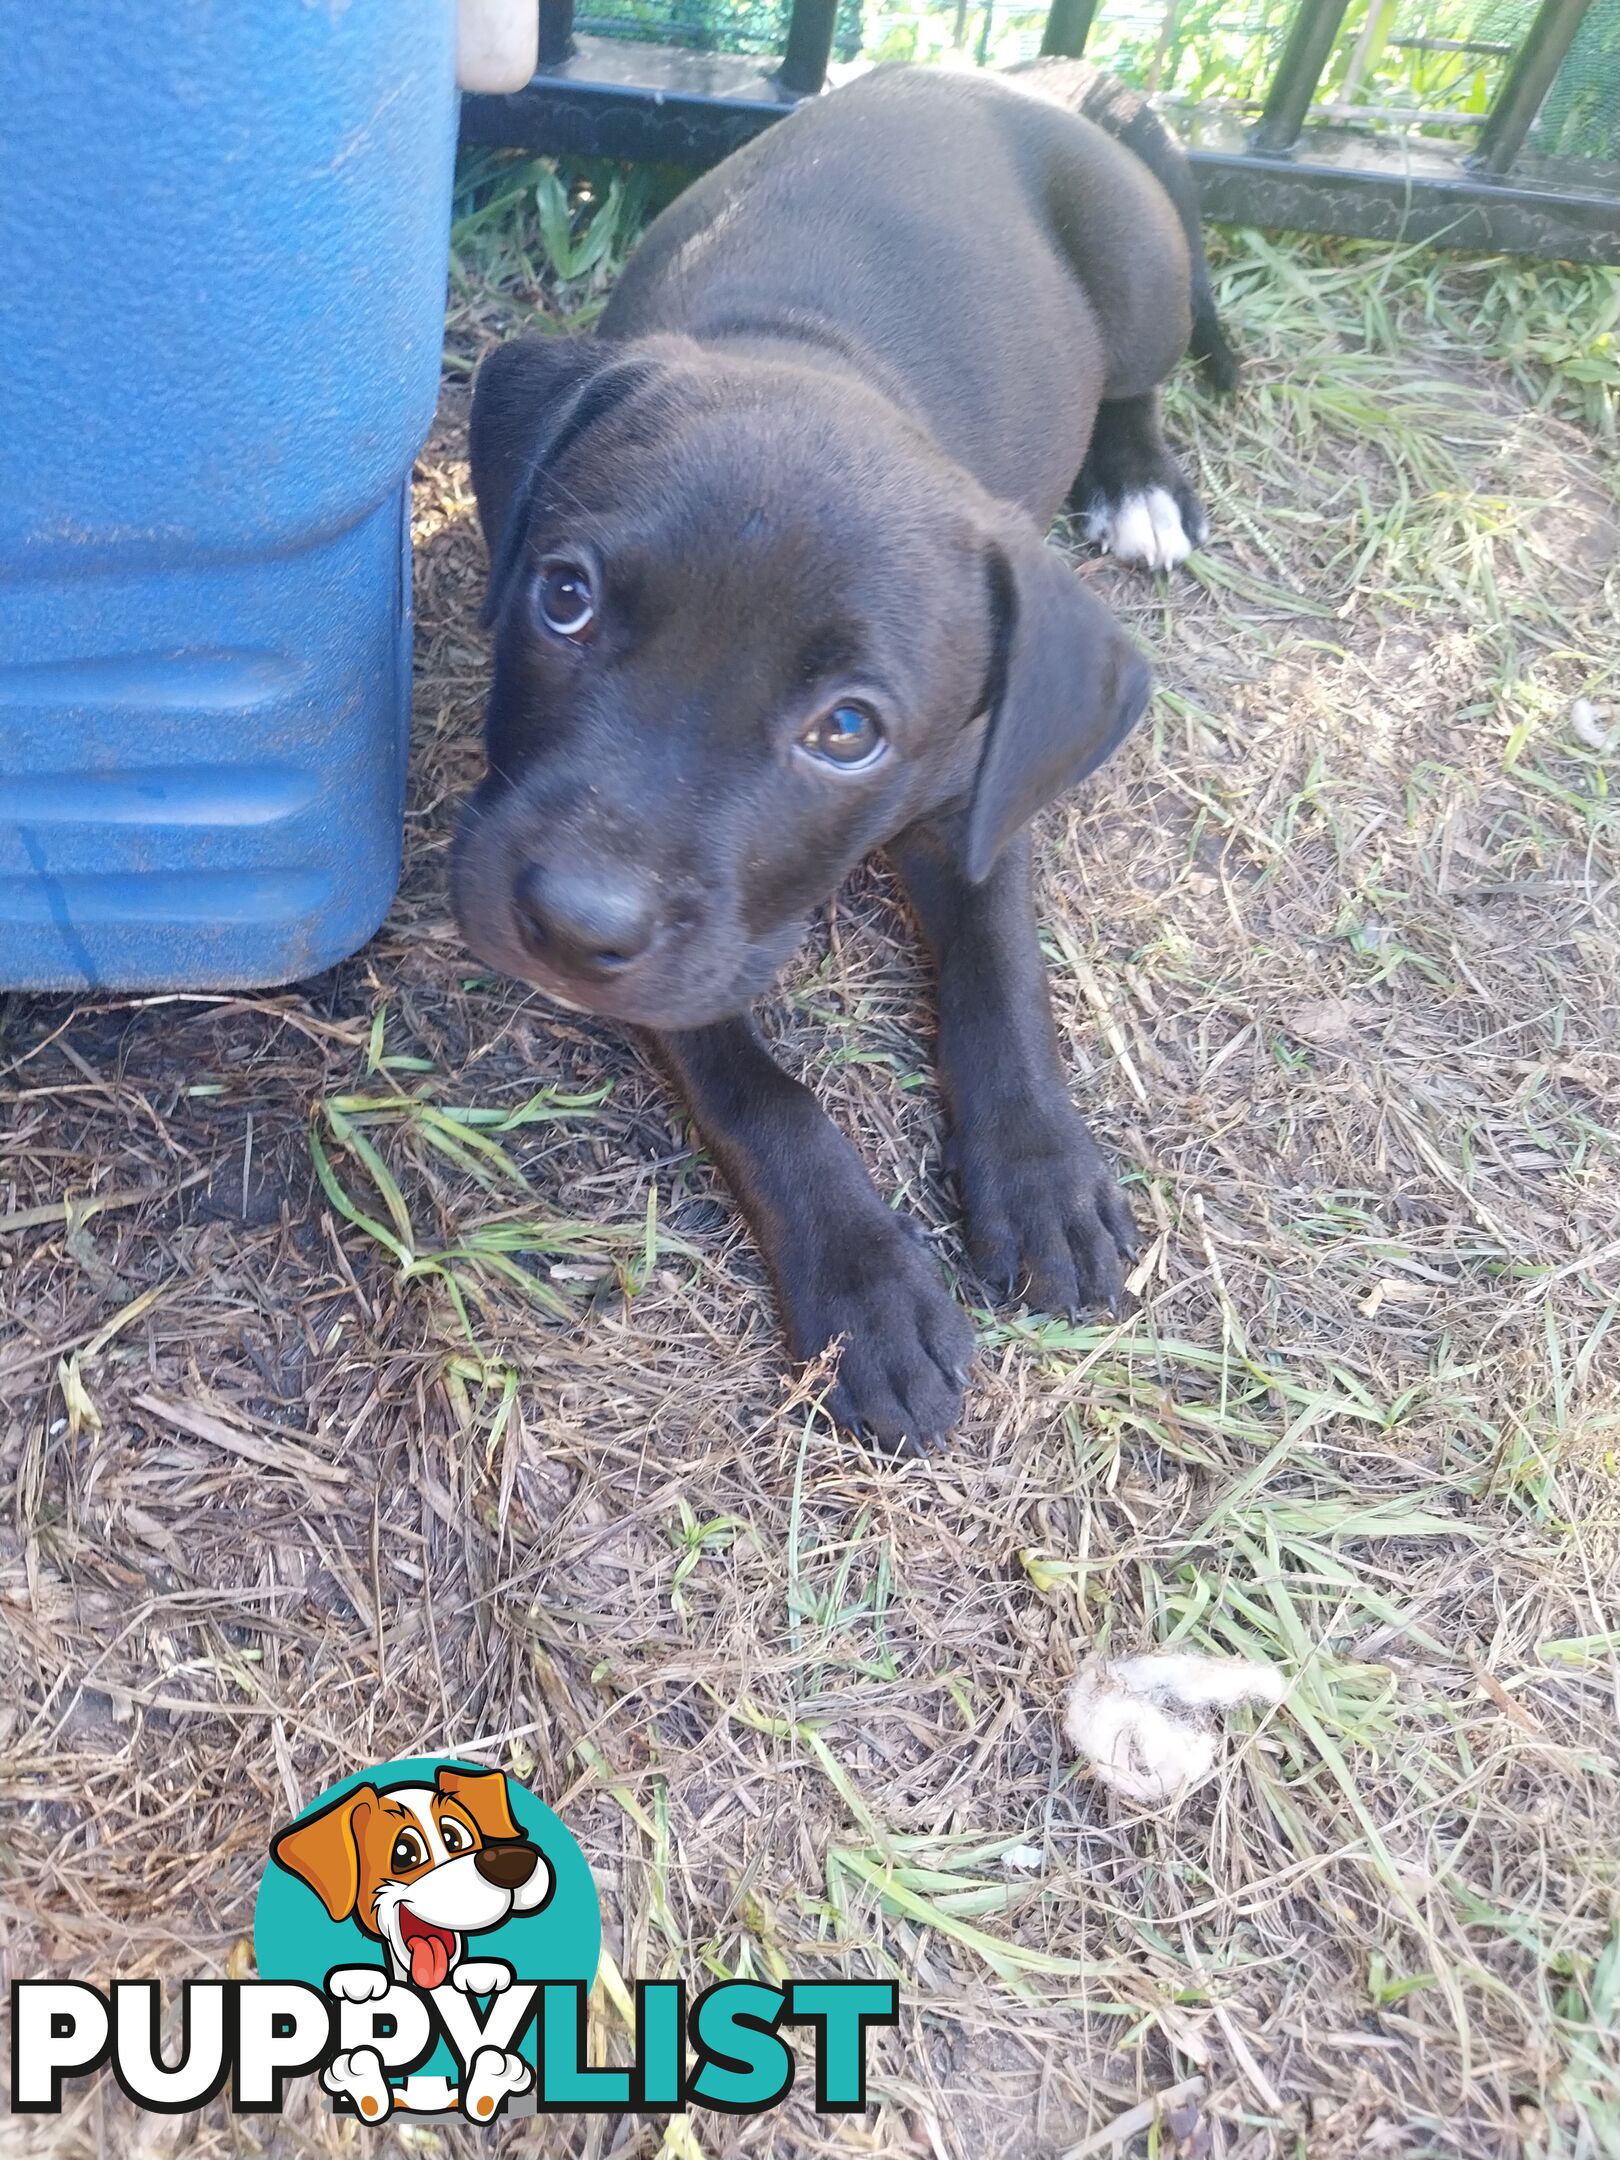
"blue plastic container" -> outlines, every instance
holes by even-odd
[[[409,473],[436,403],[456,115],[453,0],[40,0],[8,12],[0,74],[0,988],[202,988],[282,982],[325,967],[362,945],[384,916],[398,881],[410,699]]]

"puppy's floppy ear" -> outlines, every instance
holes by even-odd
[[[523,1833],[512,1815],[504,1774],[498,1771],[472,1772],[439,1767],[434,1781],[440,1792],[456,1800],[472,1818],[484,1838],[495,1840],[522,1840]]]
[[[594,421],[650,378],[650,364],[625,358],[614,344],[594,337],[520,338],[499,348],[483,362],[475,379],[469,433],[472,480],[491,563],[484,618],[486,626],[496,620],[519,564],[537,491],[548,469]]]
[[[379,1799],[375,1787],[363,1783],[317,1813],[280,1831],[271,1842],[271,1855],[280,1865],[303,1880],[318,1895],[332,1920],[343,1920],[355,1914],[360,1886],[356,1817],[366,1815]]]
[[[993,533],[988,562],[995,639],[988,727],[968,812],[965,872],[976,883],[987,875],[1004,845],[1039,809],[1088,775],[1116,748],[1147,707],[1152,687],[1147,662],[1099,600],[1034,527],[1009,519]]]

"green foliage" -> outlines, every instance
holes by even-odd
[[[529,1173],[510,1144],[529,1127],[589,1120],[607,1096],[608,1085],[574,1094],[543,1087],[511,1109],[446,1102],[432,1077],[408,1092],[393,1075],[431,1072],[429,1061],[385,1052],[386,1007],[374,1016],[366,1063],[374,1089],[323,1096],[315,1108],[308,1140],[317,1179],[334,1212],[394,1261],[402,1281],[440,1285],[470,1346],[480,1348],[471,1313],[505,1291],[553,1319],[572,1320],[577,1314],[573,1284],[582,1276],[615,1284],[629,1297],[643,1287],[663,1254],[689,1254],[689,1248],[659,1231],[653,1194],[643,1224],[602,1224],[533,1212]]]
[[[675,180],[654,168],[621,166],[604,159],[552,160],[503,151],[475,151],[463,154],[458,170],[451,229],[451,281],[453,298],[475,286],[496,286],[537,310],[583,326],[598,312],[647,216],[674,190]]]
[[[1511,54],[1526,33],[1529,10],[1517,0],[1359,0],[1350,8],[1317,92],[1319,105],[1347,104],[1391,115],[1424,115],[1418,130],[1466,144],[1502,85]],[[1088,40],[1087,58],[1135,85],[1183,104],[1254,109],[1262,99],[1301,0],[1104,0]],[[874,2],[866,12],[863,54],[870,59],[930,62],[961,55],[1004,67],[1034,56],[1044,27],[1045,8],[969,0],[941,0],[919,7]],[[1594,157],[1620,156],[1620,0],[1596,0],[1538,120],[1532,146],[1543,151]]]

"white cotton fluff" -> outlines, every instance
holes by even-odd
[[[1071,1686],[1063,1726],[1072,1745],[1101,1781],[1126,1798],[1148,1806],[1176,1800],[1210,1773],[1216,1760],[1217,1737],[1197,1712],[1244,1702],[1280,1704],[1287,1682],[1273,1667],[1251,1660],[1216,1658],[1181,1652],[1163,1652],[1116,1660],[1095,1656],[1084,1663]]]

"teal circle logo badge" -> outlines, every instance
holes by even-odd
[[[533,1794],[500,1771],[450,1758],[421,1757],[379,1765],[338,1782],[273,1835],[255,1909],[254,1951],[261,1980],[297,1982],[325,1993],[341,2013],[342,2043],[319,2072],[334,2109],[375,2125],[389,2117],[458,2115],[477,2123],[534,2112],[537,2074],[533,2006],[537,1988],[558,1984],[575,1989],[581,2020],[602,1949],[600,1910],[588,1864],[563,1822]]]

